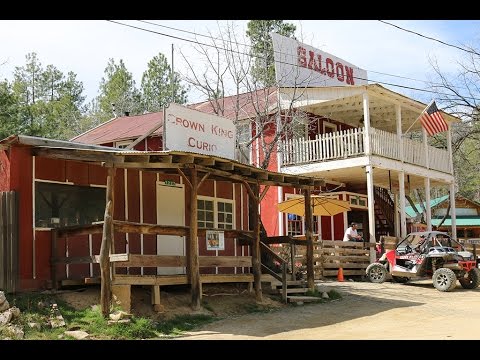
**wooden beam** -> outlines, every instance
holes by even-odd
[[[265,186],[261,194],[260,193],[259,202],[261,202],[262,201],[264,197],[267,193],[270,187],[270,185],[266,185],[268,186]]]
[[[191,185],[190,198],[190,228],[188,260],[188,266],[187,266],[191,288],[191,305],[194,310],[199,310],[201,307],[201,287],[199,267],[198,242],[197,232],[198,232],[197,216],[198,218],[197,209],[198,179],[197,169],[193,168],[190,171],[190,181]]]
[[[150,161],[150,155],[146,154],[148,155],[141,154],[143,155],[132,155],[128,154],[130,155],[125,155],[125,159],[124,162],[127,163],[149,163]]]
[[[147,234],[158,235],[169,235],[184,236],[188,235],[189,230],[188,227],[182,226],[159,225],[155,224],[150,224],[130,222],[115,220],[114,219],[113,223],[115,227],[115,231],[125,233]]]
[[[109,256],[112,244],[113,232],[113,200],[115,168],[108,168],[106,198],[106,205],[104,219],[102,241],[100,251],[101,288],[101,309],[104,317],[108,317],[110,311],[111,297],[111,277]]]
[[[307,250],[306,248],[307,262],[307,284],[310,290],[314,291],[314,283],[313,244],[313,235],[312,237],[313,229],[313,219],[311,201],[311,190],[305,188],[304,193],[305,202],[304,200],[305,210],[305,216],[306,236]]]
[[[193,164],[194,162],[194,156],[192,155],[174,155],[173,158],[173,162],[181,163],[186,164]]]
[[[61,238],[67,236],[73,236],[93,234],[99,234],[103,232],[103,222],[95,224],[78,226],[67,227],[56,229],[59,238]]]
[[[115,264],[118,267],[185,267],[187,262],[185,256],[155,255],[146,255],[132,254],[128,254],[128,261],[120,261]]]
[[[209,267],[213,266],[220,267],[252,267],[252,258],[249,256],[200,256],[199,259],[200,267]]]
[[[198,183],[198,185],[197,189],[199,189],[205,180],[209,177],[210,173],[208,172],[207,172]]]
[[[181,176],[190,189],[192,189],[192,185],[190,181],[187,176],[186,176],[182,170],[178,169],[177,170],[177,171]]]
[[[258,200],[257,195],[253,192],[251,187],[249,183],[245,181],[242,181],[242,182],[246,188],[247,191],[250,197],[254,200],[258,202]]]
[[[227,163],[217,163],[217,165],[216,165],[219,169],[227,171],[231,171],[234,170],[234,164],[229,162]]]
[[[206,166],[214,166],[215,164],[215,159],[211,158],[197,158],[196,160],[195,158],[195,163],[199,165]]]
[[[255,236],[255,240],[251,247],[252,251],[252,266],[254,278],[254,283],[256,298],[256,302],[262,302],[261,273],[261,265],[260,242],[260,214],[258,213],[259,203],[259,199],[258,194],[259,190],[259,186],[257,183],[249,192],[252,203],[253,211],[254,214],[253,219],[251,219]],[[247,186],[247,191],[249,188]]]
[[[47,148],[32,148],[32,155],[50,158],[71,160],[100,162],[119,163],[123,162],[123,156],[117,156],[113,153],[109,152],[104,152],[89,150],[69,149]]]
[[[175,169],[182,168],[186,165],[182,164],[176,163],[150,162],[148,163],[144,162],[131,162],[127,163],[119,163],[114,166],[118,168],[137,169]],[[101,165],[105,167],[109,167],[113,166],[106,163]]]

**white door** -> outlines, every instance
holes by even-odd
[[[162,181],[158,181],[156,189],[157,201],[157,224],[162,225],[185,225],[185,196],[183,184],[167,185]],[[157,235],[157,255],[172,255],[185,256],[185,237],[181,236],[167,235]],[[174,274],[186,274],[185,267],[157,267],[157,275]]]

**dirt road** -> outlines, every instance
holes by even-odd
[[[219,321],[205,326],[200,331],[192,332],[180,339],[199,339],[480,339],[480,289],[472,290],[465,290],[458,284],[455,291],[447,293],[436,291],[429,280],[407,284],[396,284],[392,283],[376,284],[364,282],[324,282],[325,287],[339,291],[344,298],[327,303],[288,307],[272,313],[256,313]]]

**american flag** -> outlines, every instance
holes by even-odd
[[[431,136],[437,133],[442,132],[448,131],[448,124],[443,118],[434,101],[432,101],[430,105],[424,110],[420,116],[420,120],[427,133]]]

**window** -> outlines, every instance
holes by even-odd
[[[326,134],[330,133],[338,131],[337,130],[337,125],[335,124],[324,121],[323,124],[323,133]]]
[[[197,201],[197,210],[198,218],[197,223],[200,228],[210,228],[229,229],[233,229],[233,201],[225,199],[220,199],[210,198],[212,199],[199,198]]]
[[[49,228],[62,226],[79,225],[84,225],[103,220],[105,209],[105,199],[106,195],[105,188],[82,186],[67,185],[63,184],[42,182],[35,182],[35,226],[41,228]]]
[[[302,235],[303,233],[303,219],[301,216],[293,214],[287,214],[287,235],[292,236],[298,235]]]
[[[115,147],[122,149],[124,149],[125,148],[131,144],[132,144],[132,141],[128,140],[124,141],[120,141],[115,143]]]

